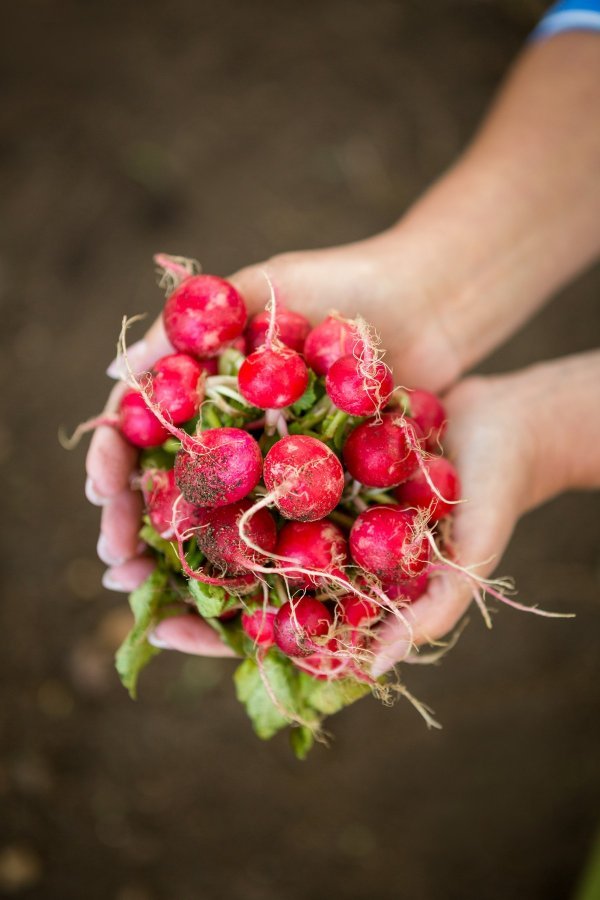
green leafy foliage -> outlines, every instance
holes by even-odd
[[[307,704],[322,715],[332,715],[371,692],[369,685],[352,679],[342,679],[334,681],[320,681],[305,673],[300,673],[301,690]]]
[[[145,523],[139,533],[140,538],[151,548],[158,554],[163,557],[166,564],[175,571],[181,571],[181,564],[178,553],[174,545],[160,536],[145,517]]]
[[[297,416],[310,410],[318,400],[316,386],[317,379],[315,373],[309,369],[309,379],[307,387],[305,391],[302,395],[291,407],[292,412]]]
[[[190,594],[199,612],[205,618],[216,618],[231,609],[236,608],[239,604],[237,597],[233,596],[226,592],[224,588],[217,585],[211,585],[202,583],[190,578],[188,582],[188,586]]]
[[[332,714],[353,703],[370,692],[369,685],[350,679],[335,681],[320,681],[297,669],[290,659],[286,658],[276,650],[271,650],[263,657],[262,668],[255,659],[245,659],[234,675],[238,699],[244,704],[258,736],[266,740],[290,723],[295,726],[290,734],[290,740],[295,753],[301,759],[305,758],[313,744],[323,716]]]
[[[134,624],[131,630],[119,648],[116,655],[116,668],[123,684],[132,698],[136,698],[138,677],[142,670],[154,656],[160,652],[148,642],[147,637],[160,621],[172,614],[172,605],[176,597],[168,586],[168,574],[162,569],[157,569],[148,576],[145,582],[130,595],[129,600],[134,617]]]
[[[310,728],[303,726],[299,726],[293,728],[290,732],[290,744],[297,758],[303,760],[307,757],[314,744],[314,735]]]

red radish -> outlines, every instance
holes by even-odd
[[[202,511],[199,517],[199,525],[194,532],[198,546],[210,562],[219,567],[229,575],[237,575],[251,570],[256,563],[263,563],[266,558],[249,547],[240,536],[238,523],[240,518],[252,505],[249,501],[243,500],[232,504]],[[253,545],[262,548],[267,555],[274,550],[277,539],[276,525],[271,513],[265,508],[260,508],[247,522],[245,530]]]
[[[421,523],[414,512],[389,506],[375,506],[367,509],[357,517],[350,534],[350,548],[352,556],[356,563],[366,571],[372,573],[386,582],[392,582],[414,576],[423,571],[428,563],[430,546]]]
[[[373,419],[359,425],[350,434],[343,447],[343,456],[346,467],[354,479],[369,487],[378,488],[386,488],[401,484],[419,467],[418,447],[422,437],[421,431],[410,418],[388,413],[383,416],[380,421]]]
[[[342,622],[349,625],[354,628],[367,626],[374,623],[380,619],[385,612],[380,605],[373,601],[354,595],[341,596],[337,601],[339,614]]]
[[[445,409],[438,397],[428,391],[415,389],[406,391],[410,408],[410,416],[420,427],[424,435],[427,449],[434,452],[439,450],[441,439],[445,430],[447,418]]]
[[[205,358],[199,359],[202,367],[208,376],[218,375],[218,361],[217,357],[211,357],[209,358]]]
[[[305,340],[311,328],[309,321],[302,315],[278,304],[275,319],[276,323],[277,335],[281,343],[299,353],[303,352]],[[251,353],[264,345],[270,322],[270,315],[268,311],[264,311],[251,318],[246,329],[246,342],[247,352]]]
[[[245,497],[259,482],[262,469],[262,455],[258,444],[248,432],[237,428],[224,427],[208,429],[193,437],[189,437],[181,451],[177,453],[174,467],[176,483],[186,500],[195,505],[211,508],[225,506]]]
[[[305,657],[296,657],[294,660],[295,665],[301,670],[308,673],[314,678],[321,681],[325,680],[329,681],[339,679],[345,677],[350,673],[348,671],[352,664],[352,659],[348,656],[336,656],[331,654],[337,647],[335,640],[331,640],[329,650],[332,652],[317,652]]]
[[[280,409],[294,403],[302,396],[308,384],[308,370],[301,356],[293,350],[280,344],[274,342],[270,347],[266,345],[257,350],[245,359],[240,368],[238,375],[238,382],[240,393],[252,405],[262,409]]]
[[[311,522],[325,517],[339,504],[344,488],[344,474],[341,464],[333,452],[321,441],[306,435],[289,435],[278,441],[268,452],[264,462],[264,482],[269,492],[274,492],[273,502],[284,517],[304,522]]]
[[[203,376],[205,372],[204,365],[185,353],[177,353],[162,357],[154,365],[150,373],[149,392],[152,400],[174,425],[180,425],[197,415],[200,404],[204,398]]]
[[[284,525],[279,534],[275,551],[276,555],[296,562],[304,569],[315,569],[320,575],[311,576],[303,573],[296,576],[292,573],[287,577],[290,583],[299,584],[306,588],[311,589],[326,582],[325,574],[332,574],[340,578],[344,576],[343,567],[347,562],[347,541],[341,530],[329,518],[316,521],[306,522],[289,522]],[[290,564],[286,562],[283,567],[287,568]]]
[[[257,646],[266,649],[274,645],[275,641],[274,630],[274,624],[277,613],[277,608],[270,606],[264,607],[261,606],[248,612],[243,612],[241,617],[242,627],[247,636],[252,639]]]
[[[319,644],[312,639],[326,635],[333,624],[333,617],[327,607],[319,601],[309,596],[305,596],[294,602],[287,602],[278,609],[274,624],[274,635],[277,646],[287,655],[293,657],[309,656],[319,649]]]
[[[387,402],[393,389],[393,380],[391,372],[385,364],[374,359],[370,360],[356,357],[352,354],[347,354],[333,362],[327,373],[326,382],[327,393],[337,408],[352,415],[359,416],[371,416],[378,412]]]
[[[150,522],[156,531],[163,539],[170,540],[175,536],[174,521],[180,531],[185,531],[199,524],[201,512],[200,508],[188,503],[181,494],[175,483],[173,470],[148,469],[141,475],[140,484]],[[174,514],[174,505],[177,501],[177,506]]]
[[[347,354],[360,353],[363,347],[362,342],[358,336],[355,324],[349,320],[345,319],[338,315],[330,315],[318,325],[309,332],[304,345],[304,353],[308,366],[314,370],[317,375],[326,375],[331,365],[338,359]]]
[[[213,275],[195,275],[184,279],[168,298],[163,311],[163,321],[168,338],[176,349],[200,357],[215,356],[228,344],[240,336],[245,326],[247,315],[244,300],[235,288],[225,280]]]
[[[420,468],[408,480],[395,489],[394,493],[402,507],[415,507],[429,510],[429,522],[436,522],[451,512],[453,507],[453,502],[444,502],[440,497],[450,501],[457,501],[460,496],[460,482],[455,467],[446,459],[442,457],[435,457],[422,461],[424,466],[435,489],[434,491]]]
[[[147,448],[159,446],[165,442],[170,435],[168,431],[148,407],[144,398],[138,391],[132,388],[125,392],[120,402],[118,416],[115,423],[125,438],[136,447]]]
[[[415,577],[401,580],[391,583],[383,585],[383,589],[388,598],[393,601],[400,600],[406,602],[411,602],[417,599],[426,592],[429,581],[429,575],[427,571],[423,571]]]

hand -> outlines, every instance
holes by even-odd
[[[452,536],[458,559],[463,566],[474,566],[475,573],[486,578],[496,569],[520,515],[561,491],[573,488],[588,488],[600,486],[600,457],[597,451],[600,439],[600,408],[598,404],[598,386],[600,382],[600,351],[543,364],[508,376],[465,379],[444,398],[450,420],[445,442],[449,458],[456,461],[466,502],[455,507]],[[440,639],[453,629],[473,599],[473,590],[463,575],[449,571],[433,576],[427,593],[404,610],[409,627],[390,617],[380,629],[372,673],[378,675],[406,657],[412,646]]]
[[[397,382],[438,390],[456,377],[458,366],[452,348],[438,324],[435,308],[429,301],[433,294],[411,286],[406,264],[403,278],[399,273],[402,239],[394,231],[365,242],[331,250],[288,254],[243,270],[231,279],[245,297],[250,314],[264,309],[270,291],[263,272],[268,271],[282,302],[290,308],[300,310],[317,324],[333,307],[349,318],[366,308],[375,327],[384,333],[394,330],[393,353],[386,357],[394,368]],[[94,435],[88,452],[86,494],[91,502],[103,507],[98,554],[109,568],[104,577],[104,586],[129,592],[142,582],[153,566],[151,560],[138,554],[143,550],[138,541],[141,513],[141,495],[130,490],[129,482],[136,463],[137,453],[113,428],[99,427]],[[137,373],[148,369],[160,356],[173,351],[159,317],[141,341],[131,347],[128,358]],[[110,397],[108,411],[115,409],[123,387],[117,386]],[[114,363],[109,373],[119,375],[119,368]],[[399,309],[402,314],[394,326]]]

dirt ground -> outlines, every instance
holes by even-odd
[[[94,555],[99,513],[82,499],[84,448],[67,455],[57,444],[57,426],[76,423],[101,408],[121,315],[160,309],[150,256],[161,249],[201,257],[205,270],[224,273],[282,250],[356,240],[389,224],[460,151],[539,12],[538,3],[323,0],[319,3],[95,0],[35,0],[5,5],[0,40],[0,299],[3,314],[1,366],[6,412],[0,425],[3,554],[0,617],[0,893],[38,900],[393,900],[557,900],[570,896],[600,820],[599,629],[599,508],[597,495],[566,495],[523,519],[501,568],[516,577],[523,598],[555,610],[576,610],[575,620],[545,620],[502,609],[490,634],[475,615],[457,650],[440,667],[409,670],[407,684],[436,710],[445,730],[430,733],[407,703],[388,709],[366,699],[331,722],[336,741],[301,764],[292,759],[285,738],[259,743],[232,693],[231,664],[164,654],[144,676],[139,703],[130,702],[112,670],[112,652],[127,622],[126,599],[100,588],[101,566]],[[580,279],[485,365],[489,372],[591,347],[598,334],[599,269]]]

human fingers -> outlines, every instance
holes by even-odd
[[[152,645],[160,648],[174,650],[195,655],[215,657],[235,657],[233,650],[223,643],[218,634],[198,616],[187,614],[168,618],[159,623],[150,636],[149,641]]]

